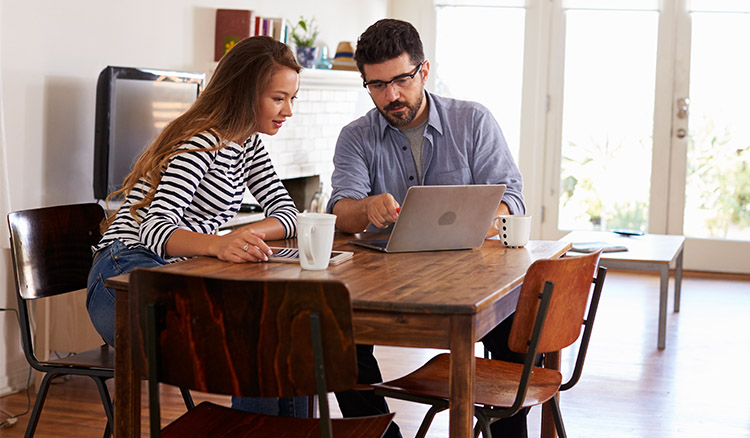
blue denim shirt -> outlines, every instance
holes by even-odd
[[[327,208],[330,213],[335,203],[342,198],[358,199],[389,192],[401,205],[410,186],[418,185],[507,184],[503,199],[512,214],[525,214],[525,208],[522,192],[522,177],[514,161],[498,124],[488,109],[477,103],[442,97],[426,92],[429,108],[428,119],[424,134],[423,165],[422,181],[417,181],[417,173],[408,140],[400,131],[389,124],[376,108],[343,128],[338,139],[333,161],[335,167],[332,177],[332,193]],[[376,230],[371,224],[369,231]]]

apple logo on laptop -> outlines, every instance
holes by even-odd
[[[442,226],[451,225],[455,222],[457,216],[452,210],[441,215],[438,221],[438,225]]]

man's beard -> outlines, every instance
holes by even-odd
[[[388,104],[383,109],[377,108],[390,124],[397,128],[401,128],[410,124],[416,117],[418,111],[421,106],[424,99],[424,93],[421,92],[416,102],[411,106],[408,102],[400,101],[395,101]],[[406,110],[395,114],[387,112],[388,111],[401,106],[405,106]]]

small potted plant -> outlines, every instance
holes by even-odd
[[[297,60],[304,68],[313,68],[318,52],[318,48],[314,46],[317,37],[319,33],[314,17],[308,20],[301,16],[298,22],[293,28],[291,37],[296,47]]]

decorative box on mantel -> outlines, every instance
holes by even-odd
[[[373,107],[372,101],[363,86],[359,72],[306,69],[301,71],[300,88],[293,115],[274,137],[263,135],[263,140],[279,175],[301,211],[309,208],[313,195],[318,192],[322,182],[324,194],[330,194],[330,184],[333,167],[332,160],[336,142],[341,129]]]

